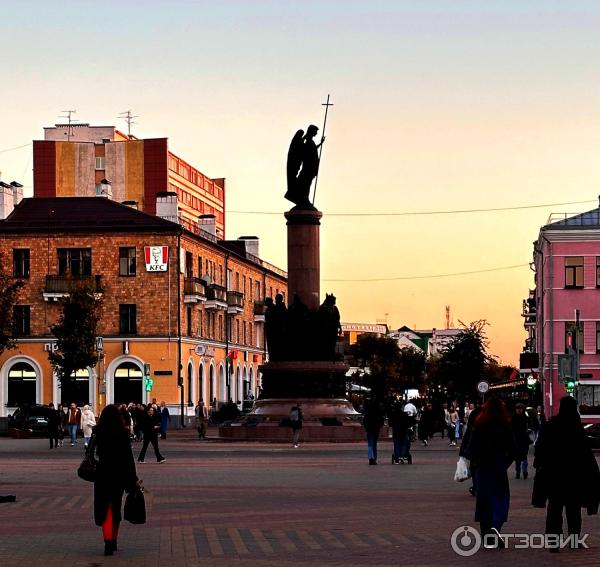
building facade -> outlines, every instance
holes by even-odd
[[[539,360],[539,368],[531,368],[541,381],[546,416],[557,414],[560,399],[567,393],[564,385],[559,379],[559,357],[577,346],[579,353],[579,368],[573,395],[579,400],[581,417],[587,422],[600,421],[600,208],[582,214],[571,216],[561,214],[560,221],[553,215],[549,223],[541,228],[538,238],[534,245],[535,288],[524,302],[523,313],[528,334],[524,351],[525,358]],[[577,327],[577,312],[580,316]]]
[[[218,239],[215,226],[178,224],[102,197],[38,198],[24,199],[0,225],[0,268],[6,275],[24,281],[14,308],[16,347],[0,355],[0,417],[7,417],[18,405],[55,402],[90,403],[98,413],[107,403],[165,401],[173,414],[192,416],[198,398],[208,402],[242,401],[250,391],[256,396],[260,388],[259,366],[264,360],[264,299],[277,293],[287,294],[286,273],[258,258],[258,239],[247,237],[234,242]],[[100,361],[95,368],[82,369],[66,384],[59,383],[48,360],[48,353],[57,347],[50,329],[61,313],[61,299],[77,285],[92,284],[102,299],[102,316],[98,332]],[[176,194],[158,195],[159,206],[177,206]]]
[[[139,210],[156,215],[155,195],[159,192],[169,191],[177,194],[179,218],[187,222],[196,223],[200,215],[214,215],[216,224],[216,236],[221,239],[225,239],[225,178],[211,179],[169,150],[167,138],[141,139],[122,133],[113,126],[91,126],[87,124],[70,124],[44,128],[44,140],[33,142],[34,186],[35,197],[95,196],[102,185],[110,190],[112,199],[118,202],[135,203]],[[109,184],[103,184],[102,180],[108,180]]]

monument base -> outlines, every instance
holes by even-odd
[[[365,440],[365,432],[360,421],[361,415],[355,411],[351,403],[345,399],[315,398],[278,398],[276,399],[263,399],[256,401],[251,413],[239,421],[219,427],[220,438],[233,440],[291,442],[293,431],[287,420],[292,406],[300,405],[303,415],[303,425],[299,442],[356,442]]]

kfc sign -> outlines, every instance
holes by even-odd
[[[168,264],[168,246],[148,246],[144,248],[146,269],[149,272],[166,272]]]

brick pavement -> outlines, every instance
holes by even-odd
[[[175,432],[161,447],[168,461],[160,466],[149,459],[137,469],[147,488],[148,523],[142,527],[123,523],[119,551],[114,557],[104,558],[100,530],[92,523],[92,486],[78,479],[75,470],[81,456],[82,445],[49,451],[46,440],[0,440],[0,494],[15,493],[19,500],[13,504],[0,504],[0,566],[69,566],[130,565],[307,566],[475,565],[483,561],[491,567],[511,563],[516,567],[533,563],[544,566],[588,566],[600,564],[599,517],[584,518],[584,530],[591,532],[590,550],[564,551],[556,555],[540,550],[481,551],[472,558],[459,557],[450,549],[449,536],[460,525],[473,525],[473,500],[466,491],[468,486],[451,481],[458,452],[438,439],[427,449],[414,447],[415,465],[389,465],[390,443],[382,444],[379,467],[366,466],[365,446],[347,444],[316,444],[295,449],[277,444],[197,442],[191,432]],[[528,506],[532,480],[511,480],[512,500],[507,532],[537,533],[544,525],[544,512]]]

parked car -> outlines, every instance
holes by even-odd
[[[600,423],[595,423],[593,424],[584,424],[584,429],[587,437],[593,449],[600,449]]]
[[[48,417],[51,410],[48,407],[40,405],[33,405],[26,410],[23,408],[19,408],[8,418],[8,425],[9,429],[30,429],[35,433],[48,433]]]

